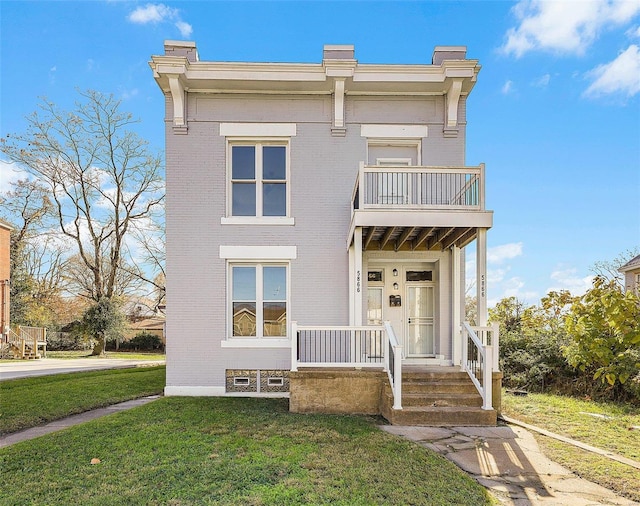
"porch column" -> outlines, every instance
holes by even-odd
[[[353,324],[356,326],[362,326],[362,299],[363,301],[362,293],[363,287],[362,278],[363,280],[362,271],[362,227],[356,227],[354,233],[354,291],[352,292],[354,295],[354,318]]]
[[[460,365],[461,355],[461,292],[461,262],[460,248],[454,245],[451,248],[452,278],[452,330],[452,359],[453,365]]]
[[[477,278],[476,282],[477,288],[477,326],[486,326],[488,318],[487,313],[486,284],[486,235],[487,229],[483,228],[477,228],[476,247],[476,257],[477,267],[476,265]]]
[[[348,249],[349,271],[348,275],[349,277],[348,287],[349,315],[349,325],[354,327],[355,323],[355,253],[355,244],[351,243]]]

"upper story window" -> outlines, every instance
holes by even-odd
[[[296,136],[296,123],[220,123],[220,135],[226,137],[227,145],[227,213],[221,219],[221,224],[294,225],[290,207],[290,148],[291,138]]]
[[[251,143],[231,144],[230,149],[231,183],[231,209],[230,216],[271,217],[288,217],[287,201],[288,159],[288,144]]]

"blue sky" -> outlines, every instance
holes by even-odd
[[[347,2],[139,2],[127,1],[47,2],[1,1],[0,135],[24,131],[24,117],[36,109],[42,95],[64,108],[72,108],[76,88],[110,92],[123,99],[123,108],[142,120],[137,131],[159,150],[164,148],[163,98],[147,64],[152,54],[162,54],[164,39],[195,40],[202,60],[320,62],[323,44],[355,44],[356,58],[362,63],[429,63],[436,45],[466,45],[468,58],[479,59],[483,69],[468,102],[467,164],[487,163],[487,207],[495,211],[493,228],[488,235],[489,302],[512,295],[533,304],[550,289],[569,289],[577,295],[589,286],[591,267],[595,261],[611,260],[628,249],[640,247],[640,2],[604,0],[575,1]],[[0,159],[0,192],[19,175]]]

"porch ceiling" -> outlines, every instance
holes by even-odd
[[[365,226],[362,230],[363,251],[380,250],[398,251],[443,250],[455,245],[461,248],[467,245],[476,238],[477,229],[473,227],[412,226],[411,226]]]

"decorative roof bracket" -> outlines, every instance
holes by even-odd
[[[167,74],[173,105],[173,127],[174,133],[186,133],[188,128],[186,118],[186,97],[184,87],[180,81],[180,74]]]
[[[346,136],[345,107],[346,79],[353,77],[357,63],[354,57],[354,47],[351,45],[325,45],[323,52],[323,60],[322,64],[327,78],[333,78],[333,115],[331,132],[333,136]]]
[[[333,136],[342,136],[346,135],[345,116],[345,78],[336,78],[334,81],[334,100],[332,128],[331,131]]]
[[[449,88],[446,94],[446,116],[444,132],[444,137],[457,137],[458,133],[458,107],[462,89],[463,79],[453,79]]]

